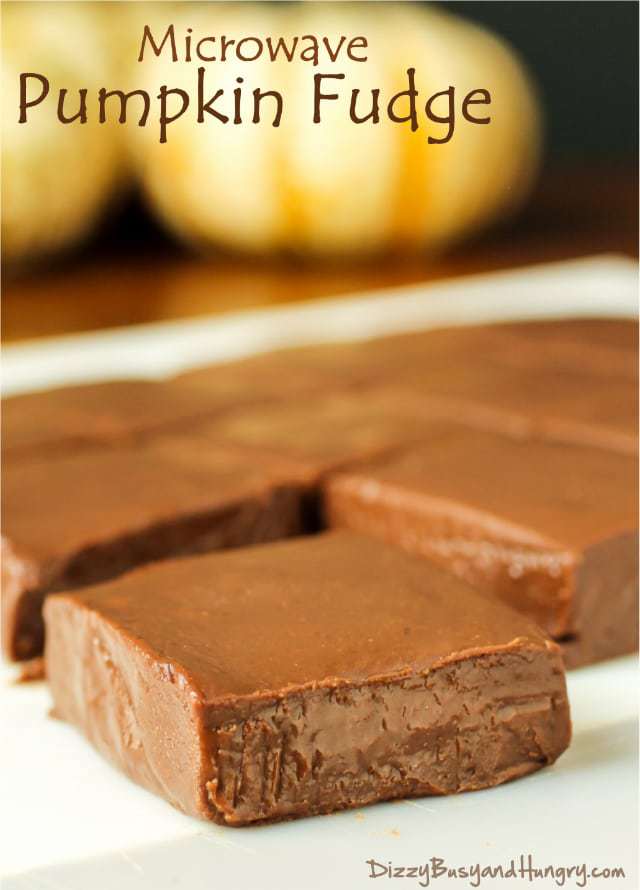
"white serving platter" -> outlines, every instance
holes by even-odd
[[[580,868],[579,872],[542,877],[526,872],[510,877],[431,875],[429,887],[640,887],[638,864],[638,677],[636,659],[630,657],[576,671],[568,676],[574,727],[573,745],[552,768],[500,788],[448,798],[432,798],[379,805],[358,811],[251,829],[227,829],[192,820],[133,784],[104,762],[71,727],[50,718],[46,684],[13,685],[9,668],[2,671],[0,697],[3,719],[0,854],[4,890],[217,890],[348,888],[405,888],[426,886],[427,875],[392,880],[384,869],[425,866],[435,856],[451,867],[519,867],[521,855],[536,868]],[[600,257],[349,298],[325,300],[294,307],[102,332],[8,346],[3,351],[3,392],[9,394],[66,383],[133,375],[160,377],[195,364],[226,359],[282,345],[359,338],[432,326],[506,319],[584,315],[633,316],[637,310],[637,266],[617,257]],[[624,869],[624,877],[595,877],[593,869]],[[367,859],[377,862],[373,879]]]

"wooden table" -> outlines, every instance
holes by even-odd
[[[635,164],[610,164],[579,169],[559,168],[545,172],[529,204],[517,220],[439,257],[395,255],[359,263],[283,261],[221,256],[202,258],[180,249],[143,220],[144,237],[134,235],[141,223],[139,214],[132,220],[124,215],[82,252],[49,266],[36,268],[26,275],[4,278],[2,337],[5,342],[280,304],[567,258],[612,251],[638,257],[637,176]]]

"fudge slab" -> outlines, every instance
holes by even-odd
[[[117,444],[137,437],[180,428],[204,418],[210,418],[217,410],[228,406],[227,402],[216,403],[212,398],[171,383],[132,379],[85,385],[71,386],[9,397],[2,400],[2,457],[24,460],[61,453],[70,453],[84,448]]]
[[[441,416],[463,420],[471,426],[518,435],[542,435],[562,441],[597,445],[630,454],[638,453],[637,360],[634,350],[581,345],[573,328],[554,339],[542,322],[436,330],[352,344],[345,355],[346,347],[318,347],[307,352],[330,367],[335,348],[337,368],[345,366],[344,379],[352,382],[340,392],[327,387],[303,398],[301,393],[293,394],[283,382],[281,400],[241,407],[222,416],[212,427],[223,438],[320,461],[320,469],[376,449],[414,441],[424,417]],[[294,382],[306,376],[291,368],[288,375]]]
[[[593,444],[635,454],[638,448],[637,384],[638,374],[637,321],[604,319],[564,319],[555,321],[524,322],[437,329],[387,338],[367,343],[368,359],[361,353],[360,362],[369,364],[373,381],[376,372],[390,386],[410,391],[432,400],[448,400],[452,413],[472,425],[512,433],[540,432],[563,441]]]
[[[518,367],[534,372],[542,370],[570,373],[581,373],[586,376],[607,379],[625,378],[638,381],[638,320],[605,318],[565,318],[552,320],[513,322],[503,322],[493,325],[494,345],[484,352],[484,360],[506,367]],[[482,348],[473,354],[482,354]]]
[[[428,374],[409,366],[395,382],[430,399],[446,400],[457,412],[458,417],[473,426],[512,433],[540,435],[571,443],[594,445],[633,455],[638,452],[638,424],[637,381],[627,377],[608,377],[582,369],[567,370],[545,365],[535,368],[485,362],[467,358],[456,363],[435,368]]]
[[[46,602],[46,667],[56,715],[76,725],[101,752],[134,779],[187,813],[230,825],[311,815],[398,797],[451,793],[488,787],[526,775],[555,760],[569,744],[570,720],[560,651],[531,621],[431,564],[352,533],[337,532],[229,552],[160,563],[137,570],[106,584],[49,597]]]
[[[234,400],[238,404],[279,402],[287,399],[319,395],[352,387],[367,381],[371,375],[371,367],[362,345],[358,343],[346,343],[282,349],[256,355],[234,361],[202,366],[184,372],[173,378],[176,384],[192,387],[217,399]]]
[[[244,455],[237,449],[222,449],[189,437],[174,437],[146,447],[94,451],[36,461],[5,461],[2,496],[2,636],[5,655],[17,661],[31,658],[42,652],[43,632],[41,609],[44,596],[50,591],[81,586],[112,577],[136,565],[168,556],[211,550],[277,538],[301,532],[305,482],[296,471],[277,460]]]
[[[326,372],[337,369],[346,380],[356,380],[361,383],[400,382],[409,371],[426,381],[434,374],[466,365],[507,370],[513,366],[534,372],[544,369],[586,374],[603,379],[620,377],[638,380],[638,320],[603,318],[565,318],[551,320],[498,323],[437,328],[367,340],[357,343],[321,346],[304,350],[304,364]]]
[[[212,440],[253,450],[257,453],[276,455],[298,463],[301,468],[318,478],[330,471],[364,459],[387,453],[432,435],[454,411],[446,401],[426,398],[398,389],[382,387],[363,387],[357,391],[330,394],[313,400],[250,407],[231,413],[212,424],[203,424],[201,433],[211,436]]]
[[[184,372],[173,379],[178,382],[200,388],[218,398],[234,396],[239,403],[250,401],[279,401],[288,398],[392,381],[409,366],[425,375],[446,365],[453,367],[461,360],[467,359],[507,366],[512,363],[529,365],[532,370],[545,363],[575,370],[592,370],[607,376],[637,376],[638,346],[638,322],[628,319],[596,318],[567,318],[551,320],[471,325],[431,329],[346,343],[334,343],[278,350],[234,361],[200,367]]]
[[[634,458],[604,450],[536,439],[522,440],[452,425],[446,433],[390,457],[330,477],[325,486],[324,507],[328,524],[363,532],[443,563],[459,576],[527,613],[556,638],[570,638],[569,662],[574,665],[629,652],[637,648],[637,472]]]
[[[585,360],[589,360],[588,352],[590,348],[600,348],[612,352],[638,357],[639,335],[638,318],[590,317],[571,317],[567,318],[536,320],[521,322],[500,323],[500,329],[508,334],[535,341],[542,347],[553,344],[577,344],[585,347]]]

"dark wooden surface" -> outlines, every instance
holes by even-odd
[[[262,260],[225,256],[199,257],[177,247],[137,211],[122,213],[81,252],[19,274],[4,273],[2,337],[7,342],[162,320],[191,317],[353,293],[357,291],[439,279],[516,266],[610,252],[638,256],[638,195],[636,166],[620,162],[580,169],[565,167],[544,173],[526,209],[515,220],[441,256],[387,256],[360,263]]]

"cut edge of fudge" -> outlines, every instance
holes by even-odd
[[[496,644],[486,642],[490,618],[485,619],[480,635],[470,631],[468,645],[434,651],[439,636],[415,644],[424,655],[395,667],[366,655],[367,667],[335,675],[319,669],[315,679],[291,680],[274,689],[257,673],[254,686],[236,694],[233,682],[207,694],[201,660],[189,669],[178,653],[192,615],[176,616],[177,635],[165,644],[154,642],[137,621],[149,621],[134,603],[132,612],[122,611],[122,597],[136,597],[136,579],[130,574],[124,587],[121,579],[102,591],[100,587],[48,597],[44,608],[47,625],[46,668],[57,715],[78,727],[100,752],[140,784],[162,796],[184,812],[231,826],[320,814],[401,797],[448,794],[490,787],[523,776],[555,761],[569,744],[571,729],[562,658],[558,646],[543,636],[526,618],[465,588],[477,608],[505,619],[504,628],[521,628],[521,634],[494,630]],[[225,610],[241,608],[222,598],[219,616],[209,615],[213,643],[225,630]],[[394,553],[396,566],[411,566],[407,578],[422,578],[422,562]],[[227,556],[189,560],[209,573],[214,559],[227,576],[230,570]],[[423,617],[430,608],[410,580],[407,594]],[[287,558],[281,544],[256,548],[264,554]],[[233,660],[219,664],[213,648],[216,675],[234,670]],[[171,563],[155,566],[150,591]],[[370,641],[362,639],[355,652],[366,652]],[[310,607],[311,641],[314,637],[314,609]],[[242,673],[243,651],[238,651],[238,670]],[[446,576],[436,568],[431,578]],[[126,615],[139,615],[132,625]]]
[[[169,380],[154,380],[142,378],[122,378],[112,380],[69,385],[9,396],[2,399],[3,425],[2,456],[14,460],[36,460],[86,450],[115,447],[164,431],[191,425],[211,417],[214,407],[197,393],[179,389]]]
[[[28,661],[42,653],[44,631],[41,606],[48,593],[80,588],[116,577],[136,567],[164,559],[262,543],[298,535],[314,529],[314,496],[305,474],[292,463],[279,463],[274,459],[265,463],[264,478],[261,486],[241,485],[237,495],[221,503],[212,492],[211,504],[202,503],[170,518],[157,519],[115,534],[107,539],[88,540],[63,555],[43,558],[32,552],[26,542],[13,540],[10,520],[5,516],[1,544],[2,566],[2,595],[0,605],[2,616],[2,650],[11,661]],[[145,449],[131,449],[136,456],[170,453],[174,444],[206,448],[208,444],[191,437],[173,439],[168,437]],[[198,467],[205,486],[207,469],[205,457]],[[16,465],[19,473],[34,473],[38,468]],[[167,463],[166,472],[180,471],[179,463]],[[241,454],[241,460],[255,461],[254,454]],[[100,461],[101,455],[87,455],[88,462]],[[65,456],[64,461],[73,463],[73,459]]]
[[[36,461],[77,453],[143,444],[159,436],[196,430],[200,425],[246,405],[260,403],[261,395],[203,392],[197,387],[184,385],[177,379],[128,378],[64,386],[2,398],[3,427],[2,456],[13,461]]]
[[[567,668],[573,669],[607,659],[635,653],[639,648],[638,536],[637,532],[628,532],[613,540],[606,540],[590,547],[578,571],[577,589],[578,593],[575,605],[575,633],[558,638]]]
[[[436,664],[427,670],[397,677],[377,677],[366,683],[332,680],[288,690],[279,696],[264,694],[245,698],[240,709],[232,702],[207,703],[190,675],[136,641],[135,665],[129,662],[130,677],[123,678],[117,651],[123,645],[118,630],[92,612],[82,616],[64,595],[47,599],[47,675],[54,694],[56,715],[78,726],[100,752],[137,781],[188,814],[233,826],[327,813],[397,798],[458,793],[490,787],[521,777],[553,763],[570,743],[570,723],[559,649],[551,642],[544,646],[514,644],[485,652],[470,650]],[[490,677],[493,697],[483,698],[477,711],[459,712],[461,696],[477,703],[480,685]],[[86,692],[75,692],[82,685],[101,701],[101,715],[95,722],[86,719]],[[130,698],[130,683],[149,693],[143,704]],[[332,743],[322,744],[319,737],[331,737]],[[419,722],[428,712],[433,721]]]
[[[469,583],[528,615],[561,644],[567,666],[572,668],[638,651],[638,531],[622,521],[618,534],[609,530],[577,549],[559,543],[498,514],[439,492],[413,491],[410,486],[384,477],[384,466],[417,450],[413,445],[391,456],[332,474],[324,481],[321,506],[324,522],[329,528],[348,529],[402,548],[405,552],[435,561]],[[607,454],[590,446],[574,446],[579,449]],[[611,452],[611,461],[624,459]],[[546,444],[557,447],[561,444],[550,440]],[[504,441],[519,442],[513,436]],[[382,467],[382,476],[375,474]]]
[[[484,512],[438,497],[414,496],[412,492],[390,484],[378,484],[369,477],[365,467],[334,473],[325,481],[322,508],[326,523],[330,528],[345,529],[364,534],[401,548],[404,552],[438,562],[477,588],[482,588],[477,576],[484,571],[491,574],[493,594],[508,605],[526,614],[552,635],[566,634],[573,630],[573,604],[571,598],[570,574],[575,565],[572,554],[530,535],[530,541],[518,540],[514,535],[514,527],[491,516],[485,537],[478,536],[475,530],[476,523],[487,524],[488,518]],[[511,570],[514,565],[521,566],[518,575]]]
[[[223,510],[218,508],[163,523],[89,547],[72,555],[62,564],[40,566],[14,552],[6,539],[2,539],[2,641],[4,654],[12,661],[30,660],[42,652],[44,628],[41,613],[43,601],[52,592],[80,588],[114,578],[136,567],[167,558],[208,552],[214,550],[251,545],[293,536],[304,532],[302,493],[292,486],[275,489],[269,499],[238,502]]]

